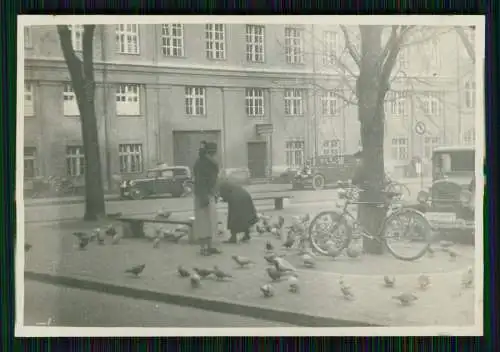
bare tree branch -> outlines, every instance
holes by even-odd
[[[463,27],[459,26],[454,26],[456,32],[460,38],[469,56],[473,63],[475,63],[475,52],[474,48],[473,43],[471,43],[464,30]]]
[[[344,36],[345,42],[346,47],[350,55],[359,68],[361,64],[361,59],[359,54],[354,47],[351,40],[348,32],[345,26],[341,25],[340,27],[343,32]]]

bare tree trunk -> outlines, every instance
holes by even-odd
[[[82,42],[83,62],[76,56],[72,46],[71,38],[71,34],[67,26],[58,26],[58,31],[60,39],[62,51],[70,73],[72,83],[80,113],[83,144],[85,159],[85,209],[84,220],[88,221],[97,220],[99,216],[105,216],[105,205],[102,179],[96,116],[95,111],[95,87],[93,63],[93,41],[95,25],[85,25]]]
[[[381,43],[383,26],[360,26],[362,48],[361,51],[360,74],[357,81],[358,111],[361,128],[361,137],[363,152],[364,178],[370,190],[361,193],[360,202],[375,202],[382,201],[381,187],[384,177],[384,98],[388,88],[386,79],[382,79],[383,75],[383,63],[381,59],[384,55]],[[361,224],[372,234],[376,235],[385,216],[385,209],[369,204],[360,204],[358,208],[358,218]],[[373,254],[382,254],[385,250],[379,241],[364,239],[363,244],[365,252]]]

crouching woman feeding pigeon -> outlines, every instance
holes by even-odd
[[[218,222],[216,208],[216,187],[219,170],[218,164],[214,157],[217,151],[217,144],[209,142],[203,142],[199,151],[199,156],[193,168],[194,180],[194,205],[195,213],[194,232],[199,240],[201,247],[201,255],[219,254],[221,252],[212,246],[212,240],[217,231],[217,226]]]
[[[251,195],[241,186],[225,179],[221,179],[218,183],[218,194],[221,199],[228,204],[227,229],[231,232],[231,237],[224,243],[237,243],[237,236],[240,232],[244,234],[242,241],[246,241],[250,240],[250,228],[258,222],[257,214]]]

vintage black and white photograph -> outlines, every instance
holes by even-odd
[[[296,335],[483,335],[483,161],[485,153],[484,92],[484,16],[46,16],[19,16],[18,39],[17,162],[16,335],[21,336]]]

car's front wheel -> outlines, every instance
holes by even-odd
[[[325,184],[325,179],[323,175],[319,174],[318,174],[314,176],[312,182],[313,188],[316,190],[321,190],[324,188]]]
[[[132,188],[130,191],[130,195],[132,199],[136,200],[140,200],[144,198],[145,197],[144,192],[137,188]]]

